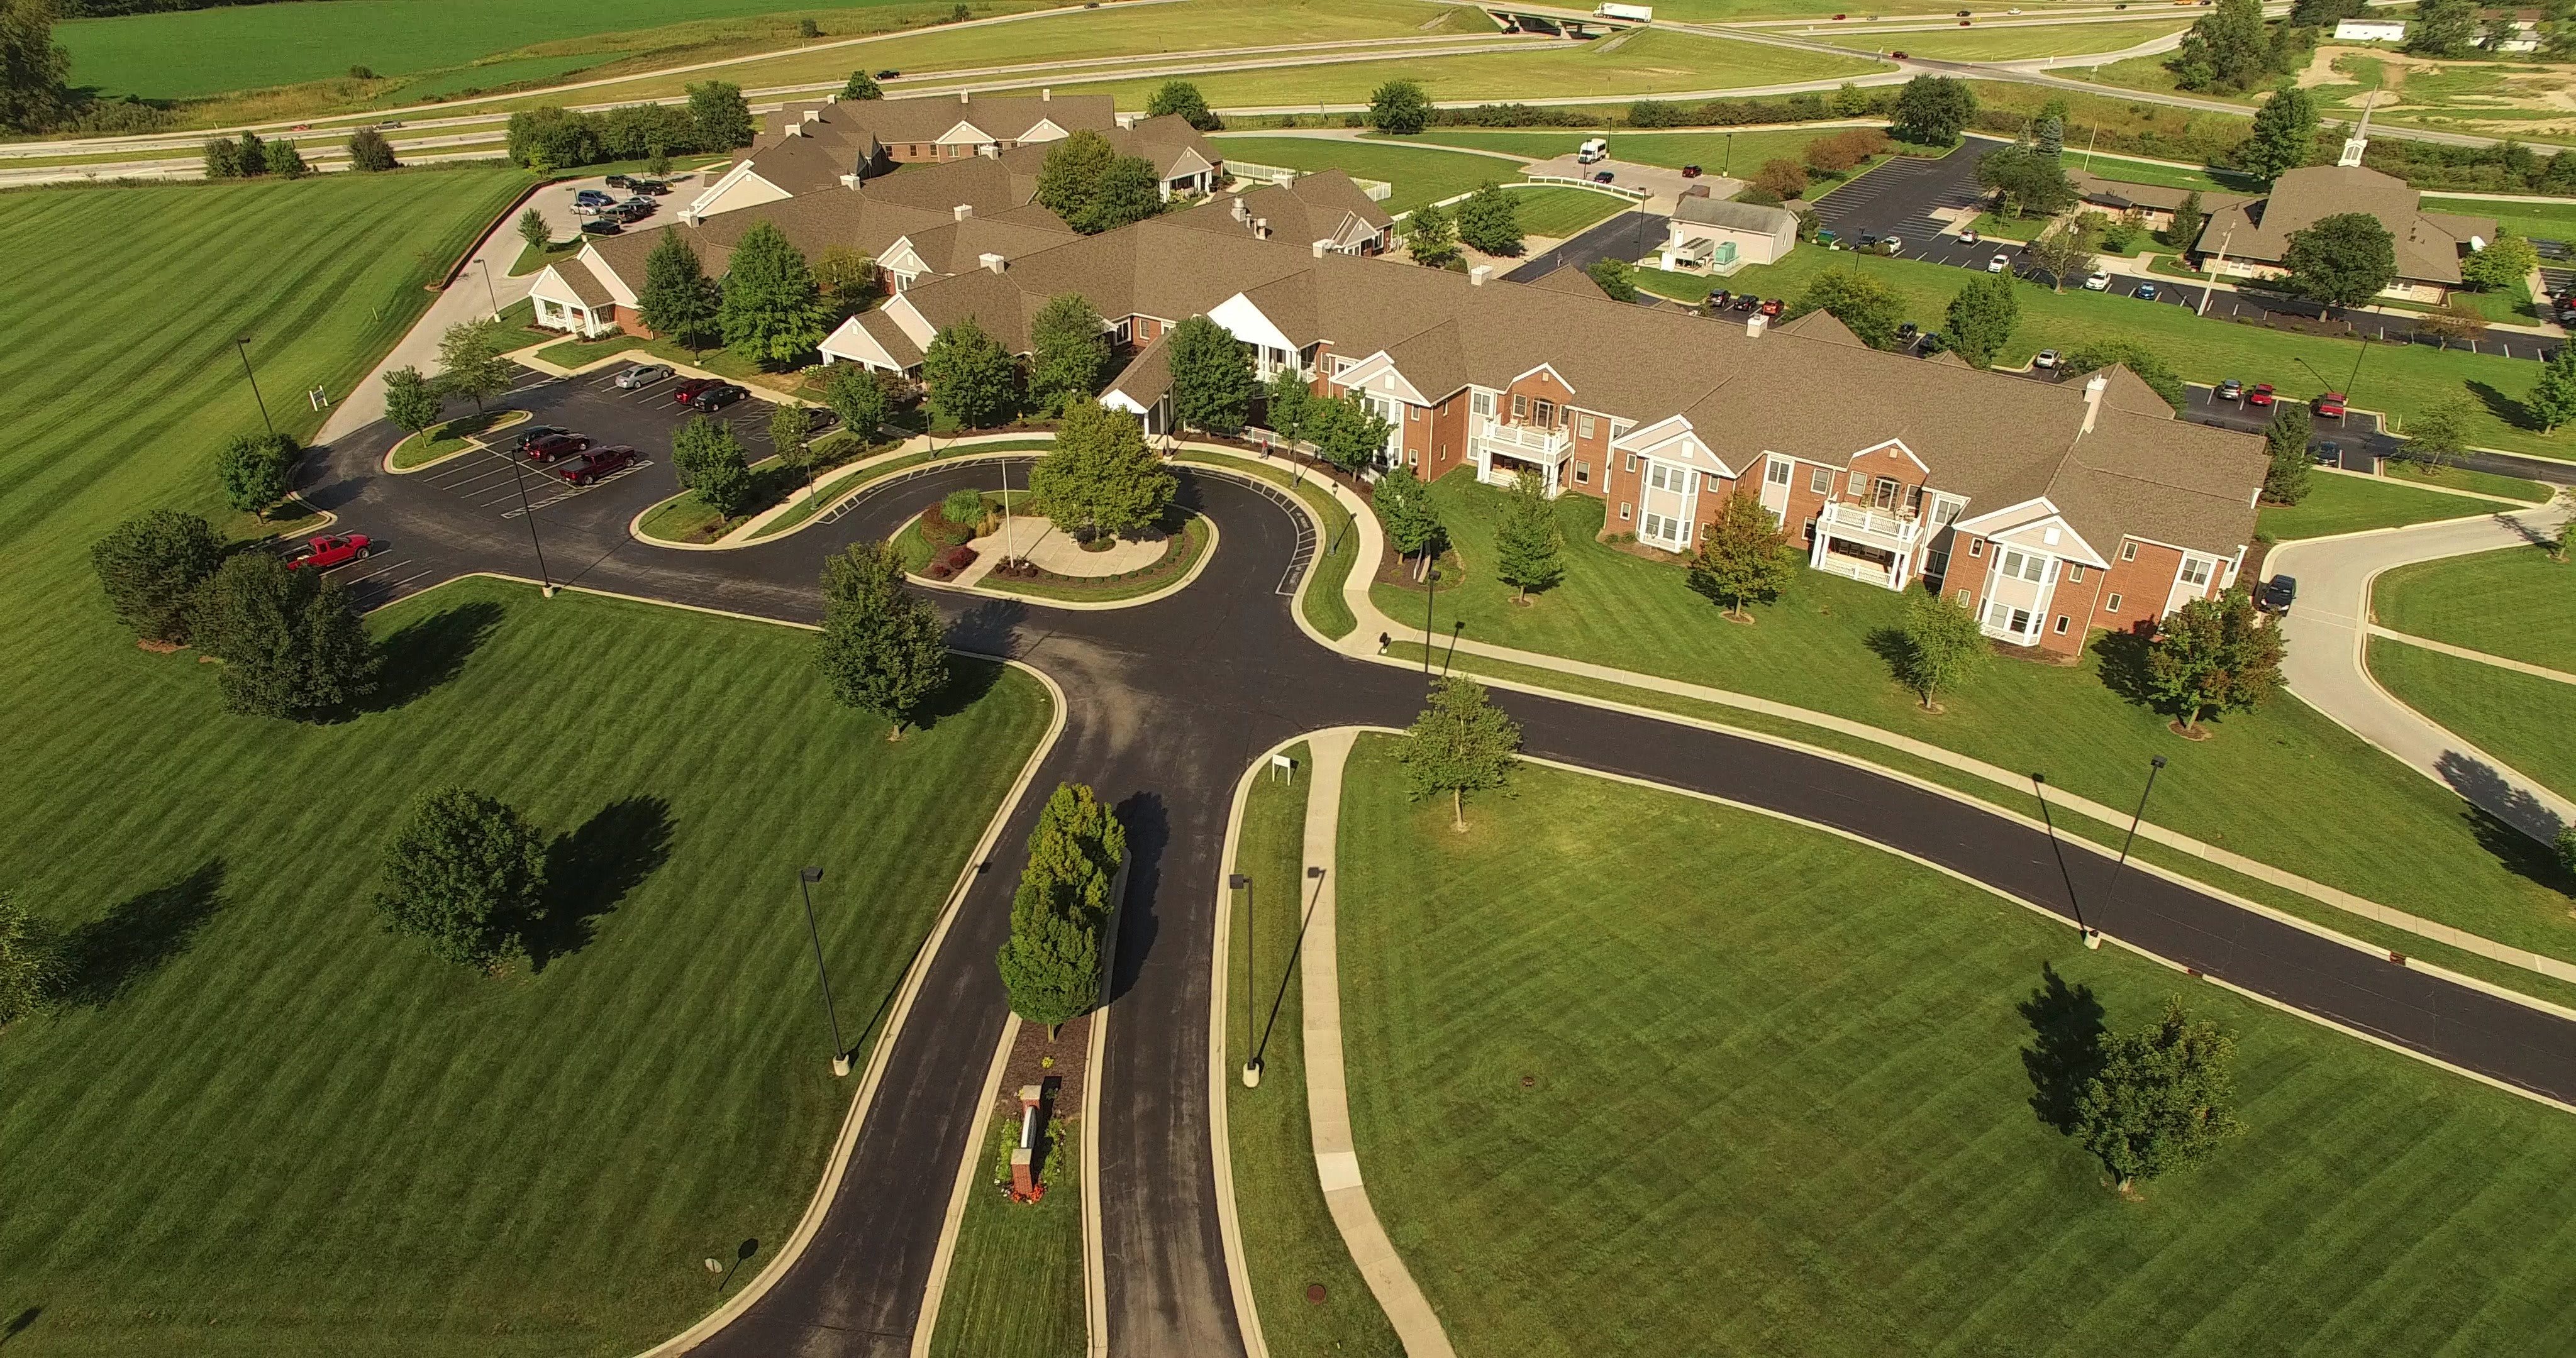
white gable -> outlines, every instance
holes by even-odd
[[[2052,513],[2044,517],[2003,532],[1988,535],[1995,541],[2106,569],[2109,563],[2060,516]]]
[[[898,238],[879,256],[878,266],[886,271],[907,276],[917,276],[930,271],[927,263],[917,252],[907,238]]]
[[[976,126],[970,121],[962,120],[934,139],[937,143],[946,144],[966,142],[985,143],[1000,140]]]
[[[758,175],[751,160],[738,163],[722,177],[692,200],[684,215],[699,218],[786,199],[793,195]]]
[[[1738,472],[1709,449],[1686,418],[1676,415],[1639,430],[1631,431],[1612,445],[1615,451],[1646,456],[1668,463],[1683,464],[1730,479],[1737,478]]]
[[[1957,522],[1955,526],[1969,535],[1989,536],[2057,514],[2056,507],[2043,496],[2004,506]]]
[[[901,372],[904,366],[872,335],[867,332],[857,315],[844,319],[839,327],[817,347],[827,362],[842,361],[890,372]]]
[[[1346,388],[1360,388],[1391,397],[1411,405],[1426,406],[1431,404],[1414,385],[1402,375],[1386,351],[1379,350],[1333,380]]]
[[[1184,146],[1172,165],[1163,172],[1167,180],[1181,178],[1213,169],[1212,164],[1192,149]]]
[[[1301,347],[1288,337],[1241,292],[1207,311],[1208,318],[1245,343],[1294,353]]]
[[[581,299],[559,272],[556,266],[550,264],[544,268],[531,285],[530,296],[535,299],[587,310],[589,305]]]
[[[1534,374],[1545,372],[1568,394],[1572,394],[1576,389],[1549,363],[1543,363],[1517,375],[1504,384],[1506,388]]]
[[[1042,118],[1038,123],[1024,132],[1017,140],[1023,143],[1051,141],[1065,139],[1070,135],[1068,131],[1050,120]]]
[[[883,309],[887,316],[915,346],[926,352],[936,333],[936,327],[931,325],[908,297],[898,294]]]

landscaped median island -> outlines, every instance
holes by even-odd
[[[1078,1089],[1052,1075],[1051,1056],[1023,1057],[1052,1048],[1080,1052],[1088,1039],[1088,1018],[1070,1021],[1054,1043],[1047,1042],[1045,1025],[1022,1023],[997,1103],[982,1144],[937,1316],[924,1319],[934,1326],[931,1354],[938,1358],[1080,1358],[1087,1350],[1083,1233]],[[1032,1143],[1028,1173],[1037,1192],[1024,1198],[1016,1187],[1013,1152],[1021,1148],[1024,1126]],[[1023,1100],[1032,1089],[1037,1097],[1035,1117],[1025,1116]]]
[[[1777,603],[1753,609],[1753,626],[1727,624],[1674,559],[1653,560],[1598,541],[1603,506],[1584,496],[1557,501],[1566,578],[1522,607],[1493,571],[1503,494],[1454,475],[1432,487],[1441,522],[1465,566],[1464,584],[1439,596],[1433,631],[1463,619],[1465,639],[1602,664],[1787,703],[1935,744],[2009,770],[2044,770],[2052,786],[2122,808],[2138,801],[2152,755],[2167,758],[2146,817],[2172,830],[2380,903],[2562,959],[2576,958],[2576,920],[2568,912],[2571,883],[2542,846],[2522,838],[2287,695],[2213,723],[2209,740],[2181,741],[2169,731],[2169,711],[2132,698],[2134,652],[2098,638],[2076,666],[1997,657],[1941,692],[1942,715],[1926,714],[1917,695],[1898,682],[1889,656],[1904,619],[1907,595],[1814,571],[1795,571]],[[1380,583],[1374,599],[1389,616],[1412,621],[1424,616],[1420,589]],[[2321,902],[2307,901],[2295,912],[2340,929],[2353,918]],[[2337,817],[2311,814],[2320,801],[2344,809]],[[2282,786],[2303,789],[2298,799],[2265,795]]]
[[[1355,1138],[1373,1206],[1460,1351],[1533,1355],[1679,1351],[1828,1354],[1919,1351],[1928,1337],[1979,1351],[2161,1352],[2181,1341],[2217,1352],[2536,1351],[2565,1332],[2555,1270],[2576,1242],[2576,1121],[2110,947],[2089,953],[2071,928],[1945,875],[1838,836],[1701,800],[1527,764],[1511,771],[1508,795],[1471,799],[1466,833],[1452,831],[1447,797],[1411,800],[1390,739],[1364,737],[1348,767],[1338,855],[1342,1027]],[[2049,1121],[2077,1097],[2100,1041],[2149,1026],[2173,996],[2232,1040],[2235,1135],[2197,1162],[2117,1194],[2103,1163]],[[1239,1198],[1253,1242],[1253,1151],[1289,1186],[1314,1176],[1302,1138],[1249,1139],[1233,1112]],[[1599,844],[1658,844],[1652,888],[1603,892]],[[2404,1283],[2429,1250],[2448,1262],[2441,1285]]]
[[[394,471],[415,470],[442,459],[484,445],[485,437],[530,419],[528,411],[504,408],[486,411],[448,421],[407,437],[388,454],[387,464]]]

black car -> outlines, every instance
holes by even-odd
[[[1713,289],[1705,298],[1703,306],[1704,311],[1712,313],[1724,310],[1733,301],[1733,295],[1729,289]]]
[[[614,189],[632,189],[636,182],[628,176],[621,174],[613,174],[606,177],[604,181],[606,187]]]
[[[667,182],[657,179],[633,179],[627,186],[631,192],[656,197],[668,195],[672,189]]]
[[[739,401],[748,395],[747,389],[739,385],[730,383],[718,383],[699,392],[689,403],[693,409],[703,412],[714,412]]]
[[[1897,337],[1902,343],[1911,344],[1919,333],[1919,326],[1911,321],[1900,324],[1897,333]]]
[[[1746,293],[1737,297],[1730,309],[1739,313],[1750,312],[1760,305],[1760,299],[1756,294]]]
[[[573,432],[562,427],[549,425],[537,425],[524,428],[519,432],[518,447],[523,453],[533,445],[548,439],[568,434]]]
[[[874,79],[881,81],[897,78],[901,75],[900,69],[888,68],[875,72]]]
[[[2327,440],[2318,442],[2311,449],[2312,460],[2316,465],[2334,467],[2340,467],[2341,451],[2340,445],[2337,441]]]
[[[622,226],[616,218],[601,216],[584,222],[579,229],[585,234],[608,236],[622,234]]]
[[[2258,607],[2263,611],[2285,616],[2291,609],[2297,590],[2296,578],[2285,575],[2276,575],[2263,585],[2258,596]]]

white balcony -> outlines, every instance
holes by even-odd
[[[1840,501],[1828,501],[1819,518],[1818,532],[1899,554],[1910,549],[1921,535],[1922,522],[1919,518],[1863,507]]]
[[[1526,461],[1551,464],[1564,461],[1571,452],[1571,436],[1561,429],[1551,430],[1530,426],[1506,424],[1484,419],[1472,439],[1497,454]]]

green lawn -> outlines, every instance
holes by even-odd
[[[2263,186],[2233,171],[2210,167],[2194,170],[2175,166],[2100,154],[2087,156],[2072,151],[2069,167],[2086,169],[2100,178],[2122,182],[2201,190],[2205,193],[2260,193]]]
[[[2424,211],[2462,214],[2495,218],[2499,224],[2527,237],[2563,240],[2576,239],[2576,201],[2557,203],[2512,202],[2470,198],[2427,195],[2421,200]]]
[[[2440,488],[2506,498],[2532,504],[2546,503],[2555,495],[2556,487],[2546,483],[2455,466],[2429,467],[2408,461],[2386,460],[2383,474],[2393,483],[2423,488]]]
[[[2490,848],[2472,808],[2289,697],[2226,719],[2213,740],[2187,743],[2168,732],[2166,717],[2119,696],[2097,652],[2075,667],[1996,659],[1942,698],[1947,713],[1927,717],[1873,649],[1872,638],[1900,622],[1905,596],[1818,572],[1798,570],[1786,594],[1750,627],[1725,623],[1673,565],[1647,561],[1593,541],[1604,507],[1585,496],[1557,502],[1567,540],[1568,580],[1523,609],[1487,569],[1504,494],[1453,474],[1433,486],[1436,506],[1470,572],[1464,585],[1441,596],[1434,631],[1463,617],[1468,638],[1718,687],[1825,712],[1928,741],[2005,768],[2045,770],[2053,785],[2116,807],[2135,803],[2150,755],[2168,758],[2149,817],[2178,831],[2375,900],[2519,946],[2576,959],[2576,928],[2563,878],[2534,846],[2506,834]],[[1396,618],[1421,617],[1420,591],[1378,585],[1378,605]],[[2340,817],[2309,814],[2319,798],[2346,809]],[[2300,786],[2300,799],[2269,798],[2263,789]]]
[[[19,1178],[0,1224],[0,1315],[33,1317],[11,1354],[626,1354],[657,1343],[717,1300],[698,1260],[760,1240],[749,1269],[766,1264],[806,1203],[851,1089],[830,1077],[790,868],[824,863],[825,942],[854,1036],[907,963],[1001,792],[1047,723],[1043,690],[1013,673],[974,669],[988,694],[899,746],[824,695],[799,632],[491,581],[449,585],[372,619],[389,646],[389,690],[363,714],[314,727],[222,715],[209,668],[137,650],[101,607],[85,553],[109,524],[146,506],[191,508],[236,531],[206,467],[216,445],[260,420],[223,337],[244,334],[282,427],[308,437],[322,419],[290,398],[315,383],[342,391],[422,312],[428,281],[526,184],[517,172],[473,169],[271,183],[47,190],[0,195],[0,225],[30,283],[0,306],[0,330],[52,339],[0,349],[0,380],[26,400],[19,475],[0,490],[0,531],[14,547],[0,626],[15,643],[0,661],[0,883],[74,937],[82,977],[69,1008],[0,1034],[0,1139]],[[366,903],[381,841],[412,796],[458,775],[515,803],[556,839],[560,921],[545,966],[485,979],[382,932]]]
[[[1856,76],[1886,69],[1883,63],[1667,30],[1648,30],[1623,43],[1550,44],[1517,51],[1412,56],[1334,64],[1208,73],[1194,81],[1212,106],[1295,107],[1319,103],[1366,103],[1374,89],[1390,79],[1418,80],[1434,99],[1517,99],[1536,95],[1626,98]],[[1161,78],[1076,85],[1080,93],[1112,92],[1123,107],[1140,107]]]
[[[2280,542],[2494,512],[2502,507],[2493,503],[2400,484],[2384,479],[2314,472],[2309,479],[2309,492],[2296,506],[2266,505],[2258,511],[2258,532]]]
[[[1228,160],[1313,171],[1338,168],[1355,177],[1383,180],[1393,186],[1392,196],[1380,205],[1392,213],[1407,212],[1418,206],[1473,191],[1486,182],[1514,182],[1522,175],[1517,161],[1450,150],[1329,139],[1296,137],[1224,136],[1213,143]]]
[[[1511,195],[1520,229],[1527,235],[1568,238],[1635,204],[1632,200],[1617,194],[1565,186],[1543,185],[1514,191]]]
[[[2550,1351],[2568,1333],[2562,1264],[2576,1245],[2576,1123],[2559,1113],[2181,976],[2116,948],[2087,953],[2070,930],[1945,876],[1820,832],[1682,797],[1552,770],[1516,770],[1514,795],[1472,802],[1469,834],[1451,833],[1444,805],[1408,802],[1388,741],[1369,741],[1355,757],[1342,808],[1340,958],[1354,1132],[1375,1208],[1462,1354],[2393,1353]],[[2023,1005],[2067,1037],[2143,1026],[2173,993],[2234,1035],[2242,1137],[2124,1202],[2096,1161],[2035,1114],[2031,1052],[2052,1069]],[[1653,884],[1603,885],[1602,845],[1657,845]]]
[[[2576,566],[2553,561],[2545,550],[2534,547],[2473,554],[2394,568],[2376,577],[2370,602],[2375,621],[2394,630],[2576,674],[2576,588]]]
[[[2022,321],[1997,362],[2017,366],[2040,348],[2072,349],[2092,340],[2126,339],[2150,347],[2189,380],[2215,381],[2228,377],[2274,382],[2286,398],[2306,399],[2327,388],[2295,360],[2302,360],[2340,385],[2353,368],[2359,341],[2313,337],[2195,316],[2186,308],[2137,302],[2131,298],[2026,284],[2018,288]],[[2520,402],[2536,381],[2542,365],[2529,360],[2412,345],[2371,344],[2350,393],[2356,404],[2405,419],[2450,396],[2472,397],[2471,443],[2562,458],[2576,458],[2576,424],[2545,435],[2523,414]],[[1795,299],[1814,275],[1829,267],[1855,267],[1877,274],[1906,298],[1909,319],[1936,329],[1962,280],[1956,268],[1917,261],[1801,248],[1776,265],[1748,268],[1727,281],[1731,287]],[[1649,272],[1639,280],[1669,295],[1697,301],[1710,281]]]
[[[1873,33],[1867,28],[1804,31],[1799,36],[1871,53],[1901,50],[1918,57],[1972,61],[1999,61],[2063,55],[2084,55],[2125,49],[2183,29],[2186,23],[2162,19],[2112,23],[2072,23],[2060,25],[2014,25],[1932,31]]]
[[[931,1353],[937,1358],[1082,1358],[1087,1349],[1078,1133],[1050,1154],[1057,1156],[1050,1186],[1036,1204],[1013,1203],[988,1172],[996,1153],[1016,1146],[1021,1121],[1015,1113],[993,1119],[978,1179],[972,1187],[936,1323]]]
[[[1740,171],[1746,178],[1767,159],[1802,160],[1807,145],[1844,129],[1826,126],[1732,132],[1640,132],[1621,130],[1552,129],[1521,131],[1434,127],[1406,141],[1494,151],[1540,159],[1573,153],[1585,139],[1599,134],[1609,142],[1613,158],[1673,168],[1700,163],[1712,175]]]
[[[2562,796],[2576,796],[2576,685],[2448,655],[2381,637],[2372,637],[2367,652],[2371,675],[2390,693],[2431,720]]]
[[[522,252],[509,270],[509,276],[517,277],[535,273],[552,263],[578,254],[586,242],[581,236],[568,240],[551,242],[543,248],[523,244]]]
[[[1228,1144],[1250,1285],[1264,1335],[1273,1354],[1399,1357],[1404,1351],[1354,1263],[1328,1211],[1316,1174],[1306,1094],[1302,1026],[1302,973],[1296,965],[1306,902],[1302,841],[1311,758],[1302,743],[1285,752],[1298,763],[1299,779],[1287,783],[1256,777],[1233,850],[1233,870],[1251,879],[1248,891],[1234,892],[1228,978],[1228,1071],[1239,1071],[1257,1046],[1263,1059],[1263,1082],[1255,1090],[1227,1081]],[[1320,1282],[1327,1291],[1322,1304],[1308,1302],[1307,1287]]]

